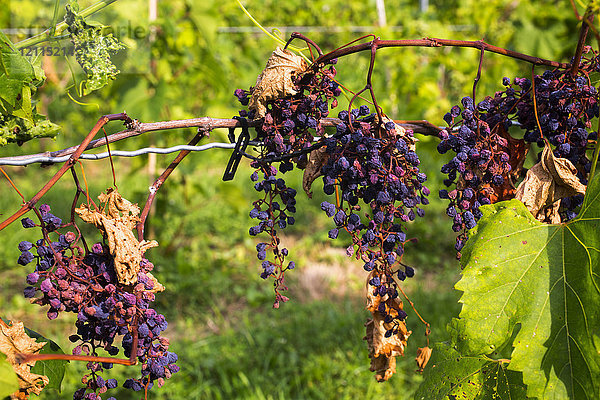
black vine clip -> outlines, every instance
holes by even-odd
[[[236,171],[250,139],[248,128],[248,122],[245,118],[237,116],[233,119],[237,119],[240,123],[242,130],[238,138],[233,152],[230,158],[222,179],[224,181],[228,181],[233,179]],[[229,128],[229,139],[232,144],[235,140],[235,127]]]

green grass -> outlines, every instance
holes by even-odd
[[[218,320],[209,327],[191,319],[173,321],[166,335],[171,338],[172,350],[178,353],[181,371],[173,376],[161,389],[152,389],[150,399],[376,399],[385,398],[410,399],[423,378],[415,372],[416,366],[414,360],[417,348],[425,345],[424,332],[413,313],[409,311],[408,323],[413,329],[404,357],[398,358],[397,373],[386,383],[377,383],[370,372],[363,323],[368,316],[361,299],[345,298],[335,302],[323,301],[305,303],[289,302],[280,310],[244,308],[231,314],[228,321]],[[435,324],[457,312],[456,294],[448,291],[431,291],[417,290],[411,297],[434,325],[431,340],[436,341],[447,339],[444,325]],[[69,398],[84,370],[83,363],[72,363],[69,367],[62,394],[48,393],[41,399]],[[105,373],[105,377],[116,377],[122,383],[129,374],[137,374],[137,367],[115,366],[112,370]],[[132,399],[139,398],[132,392],[121,388],[110,392],[118,399]]]

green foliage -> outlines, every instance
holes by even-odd
[[[460,302],[464,304],[459,319],[454,320],[452,326],[454,340],[461,355],[476,356],[489,354],[512,341],[513,351],[508,369],[523,372],[523,381],[528,387],[528,396],[542,398],[596,399],[600,394],[600,361],[598,357],[598,331],[600,327],[600,313],[594,305],[600,302],[599,279],[599,239],[600,204],[597,200],[600,195],[600,177],[591,182],[578,218],[566,224],[548,225],[537,222],[522,203],[516,200],[483,207],[484,216],[473,230],[463,254],[463,276],[455,288],[464,292]]]
[[[525,399],[526,389],[522,383],[521,374],[507,369],[505,363],[501,360],[494,360],[484,356],[465,356],[458,352],[447,343],[437,343],[433,350],[432,357],[429,362],[430,368],[427,368],[424,374],[424,381],[415,395],[416,400],[470,399],[477,400],[491,399],[504,400],[514,400]]]
[[[83,18],[77,14],[79,7],[76,1],[70,1],[66,8],[65,22],[67,23],[71,40],[75,48],[75,58],[86,74],[86,80],[81,83],[82,89],[82,97],[105,86],[109,81],[114,79],[119,72],[115,65],[111,61],[111,55],[124,48],[123,44],[110,34],[106,36],[102,34],[102,28],[88,25]]]
[[[39,64],[33,64],[17,50],[5,34],[0,31],[0,147],[10,143],[21,143],[34,138],[55,137],[58,131],[58,127],[37,112],[32,96],[40,85],[44,82],[45,76]]]
[[[9,396],[13,393],[19,389],[19,385],[17,376],[12,367],[6,360],[6,356],[0,352],[0,398],[4,398]]]
[[[43,360],[41,361],[37,361],[31,370],[34,373],[47,376],[49,379],[49,383],[43,389],[55,389],[61,392],[61,386],[65,373],[66,365],[70,362],[67,360]],[[29,337],[36,339],[36,342],[46,342],[46,345],[40,350],[39,354],[64,354],[61,348],[53,341],[43,336],[37,332],[25,327],[25,331]]]

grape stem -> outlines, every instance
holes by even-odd
[[[15,48],[20,49],[39,44],[48,41],[63,38],[62,33],[68,27],[67,23],[63,21],[50,28],[47,29],[39,34],[14,44]],[[117,0],[103,0],[90,6],[76,14],[84,18],[85,18],[101,10]],[[54,32],[53,36],[50,35]]]
[[[480,53],[479,64],[477,74],[474,80],[473,89],[473,96],[472,98],[474,103],[476,100],[476,91],[477,85],[481,77],[481,75],[483,60],[485,50],[482,48]]]
[[[0,171],[5,177],[8,181],[9,183],[12,187],[19,195],[22,199],[23,203],[27,202],[26,201],[24,197],[20,191],[18,189],[7,173],[5,172],[3,168],[0,167]]]
[[[570,72],[572,77],[575,77],[577,74],[584,47],[589,29],[592,23],[594,16],[593,12],[588,8],[585,15],[581,20],[582,24],[576,49],[571,66],[571,70]]]
[[[339,48],[318,58],[314,63],[313,68],[320,64],[324,64],[333,59],[367,50],[371,50],[374,46],[378,48],[393,47],[466,47],[479,49],[521,60],[537,65],[544,65],[557,68],[568,68],[571,64],[554,61],[532,56],[506,49],[486,43],[482,40],[474,41],[454,40],[435,38],[414,39],[400,40],[382,40],[376,37],[373,41],[352,46]]]
[[[427,346],[429,346],[429,337],[431,330],[430,331],[431,326],[429,323],[424,320],[415,307],[414,304],[405,293],[400,285],[397,285],[398,290],[400,291],[415,313],[422,323],[425,325],[426,329]]]

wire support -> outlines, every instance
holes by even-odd
[[[98,160],[107,158],[111,155],[121,157],[134,157],[152,153],[161,154],[167,154],[182,151],[203,151],[216,148],[231,149],[235,148],[235,143],[222,143],[216,142],[198,146],[180,145],[167,148],[163,148],[149,147],[140,149],[133,151],[111,151],[110,155],[106,152],[94,154],[83,154],[78,158],[89,160]],[[24,166],[36,163],[51,164],[58,163],[62,163],[68,160],[72,156],[66,155],[67,156],[53,157],[43,156],[21,160],[4,159],[0,158],[0,165],[20,166]]]

